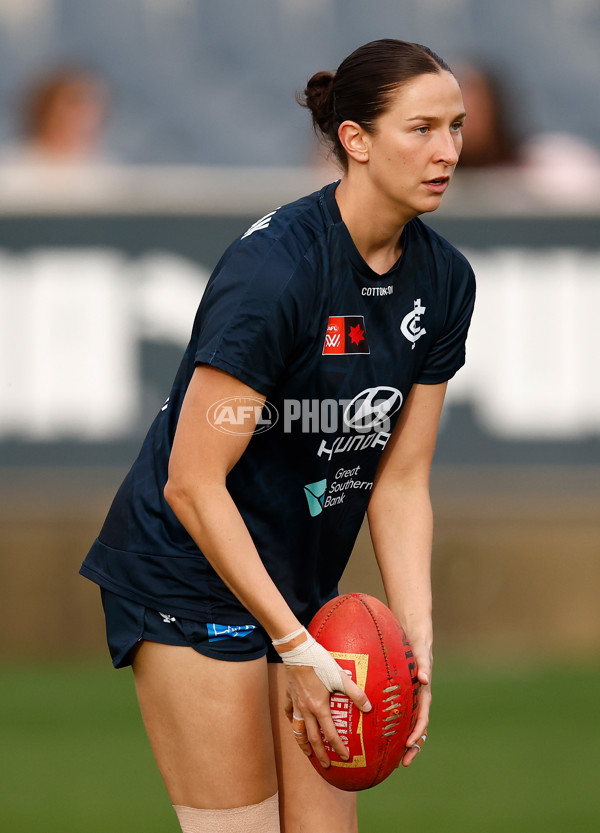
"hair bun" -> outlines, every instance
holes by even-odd
[[[299,98],[300,103],[311,111],[314,126],[320,130],[325,135],[329,134],[334,122],[333,90],[334,74],[325,70],[317,73],[310,78],[304,91],[304,96]]]

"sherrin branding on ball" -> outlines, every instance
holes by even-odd
[[[372,705],[371,712],[361,713],[347,696],[335,691],[330,697],[331,714],[338,733],[347,746],[350,754],[349,761],[343,761],[324,739],[325,747],[331,760],[331,767],[323,768],[314,755],[309,758],[314,767],[329,783],[343,790],[354,791],[366,789],[382,782],[398,767],[405,751],[407,738],[415,721],[418,691],[417,666],[403,628],[389,609],[379,600],[366,594],[350,593],[335,598],[321,608],[314,617],[308,629],[314,638],[329,651],[341,667],[366,693]]]

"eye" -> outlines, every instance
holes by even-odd
[[[463,128],[464,124],[464,120],[459,120],[457,121],[451,125],[451,130],[454,132],[458,132]]]
[[[429,126],[425,125],[426,126],[421,126],[416,128],[416,132],[420,134],[421,135],[425,135],[427,134],[429,130]]]

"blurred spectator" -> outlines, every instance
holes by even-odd
[[[109,99],[108,88],[104,81],[89,71],[78,68],[63,68],[50,73],[32,85],[21,103],[22,139],[2,152],[2,162],[20,165],[63,165],[89,163],[103,160],[101,141],[108,113]]]
[[[463,132],[463,146],[457,173],[460,182],[462,171],[500,171],[505,179],[504,188],[512,188],[516,199],[516,185],[520,192],[519,196],[528,195],[536,201],[581,209],[597,207],[599,201],[600,177],[600,150],[582,137],[574,134],[559,132],[536,132],[521,125],[520,115],[524,109],[509,93],[508,87],[500,75],[482,64],[470,63],[458,64],[453,67],[462,89],[467,116]],[[516,179],[506,179],[505,175],[510,167],[516,173]]]
[[[520,144],[522,140],[515,127],[516,115],[509,102],[506,88],[499,78],[491,69],[473,64],[466,64],[453,67],[461,87],[467,118],[463,132],[463,147],[460,160],[460,168],[477,168],[511,164],[516,164],[519,159]]]

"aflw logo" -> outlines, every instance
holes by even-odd
[[[271,219],[278,209],[275,210],[267,214],[256,222],[242,235],[241,240],[249,236],[255,232],[266,228],[269,226]]]
[[[336,348],[340,346],[342,337],[340,332],[336,333],[327,333],[325,337],[325,348]]]

